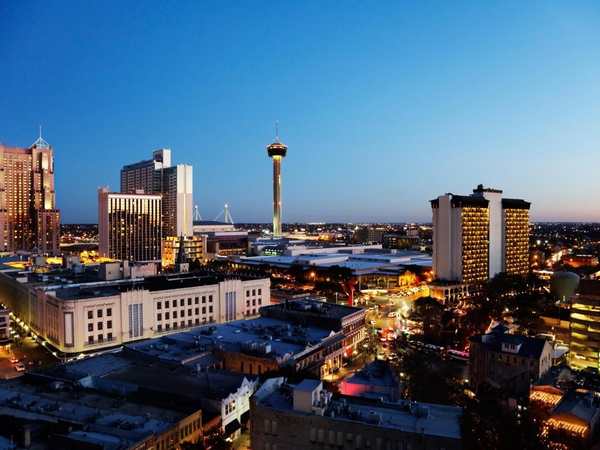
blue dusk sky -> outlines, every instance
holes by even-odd
[[[264,148],[274,139],[274,121],[279,120],[281,140],[290,147],[283,165],[283,215],[285,221],[430,221],[429,199],[446,192],[466,194],[478,183],[503,189],[507,196],[531,200],[534,220],[600,220],[600,1],[273,1],[50,1],[0,0],[0,143],[28,147],[36,138],[39,123],[55,151],[57,199],[64,223],[97,222],[96,189],[105,184],[118,191],[120,166],[148,158],[154,148],[171,147],[174,161],[194,165],[194,195],[204,219],[213,219],[228,201],[235,221],[270,221],[272,166]]]

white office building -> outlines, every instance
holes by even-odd
[[[242,319],[256,315],[260,307],[270,303],[270,279],[236,278],[214,274],[184,273],[134,279],[100,280],[97,273],[92,274],[90,268],[78,273],[64,269],[41,273],[28,271],[8,270],[0,272],[0,293],[6,300],[7,306],[37,334],[45,339],[59,351],[69,354],[91,351],[175,332],[209,323],[220,323]]]

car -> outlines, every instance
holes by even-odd
[[[13,364],[15,364],[19,362],[19,359],[14,356],[10,358],[10,362]]]
[[[22,372],[26,371],[26,370],[25,366],[21,363],[16,363],[14,367],[17,372]]]

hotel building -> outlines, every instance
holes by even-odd
[[[184,258],[184,262],[190,263],[195,261],[204,262],[207,258],[207,238],[204,234],[199,236],[179,237],[171,236],[162,240],[162,267],[174,267],[178,261],[177,262],[178,255],[182,254]],[[183,243],[183,252],[180,254],[180,248]]]
[[[139,278],[107,279],[102,270],[87,268],[82,271],[59,269],[42,273],[30,271],[8,270],[0,272],[0,293],[10,309],[36,333],[61,352],[68,354],[92,351],[171,333],[209,323],[221,323],[241,319],[256,314],[259,307],[270,303],[270,278],[232,277],[219,274],[185,273]]]
[[[10,252],[22,250],[33,251],[43,254],[57,254],[59,249],[60,213],[55,204],[53,149],[41,136],[28,148],[8,147],[0,144],[0,250]]]
[[[141,190],[148,194],[158,194],[162,196],[162,237],[177,236],[193,236],[193,173],[191,165],[180,164],[171,166],[171,149],[161,149],[153,152],[152,159],[138,162],[133,164],[124,166],[121,171],[121,193],[134,193]]]
[[[107,188],[100,188],[98,192],[98,218],[99,240],[99,253],[103,256],[115,259],[135,261],[157,261],[161,259],[161,207],[162,199],[161,195],[110,193]]]
[[[502,191],[483,187],[479,185],[470,196],[446,194],[431,201],[433,216],[433,271],[438,280],[453,281],[466,284],[472,284],[484,282],[501,272],[517,275],[527,275],[529,267],[529,213],[530,203],[523,200],[502,198]]]

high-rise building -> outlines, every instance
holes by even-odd
[[[161,259],[161,212],[162,196],[157,194],[129,193],[110,193],[107,188],[100,188],[98,192],[98,205],[99,251],[102,256],[121,260],[140,261],[157,261]]]
[[[285,144],[281,143],[278,136],[276,136],[275,141],[267,147],[268,156],[273,159],[273,237],[280,237],[282,233],[281,212],[281,167],[282,159],[286,156],[288,147]]]
[[[160,194],[162,198],[162,237],[193,236],[193,173],[191,165],[180,164],[171,166],[171,149],[160,149],[154,151],[152,159],[124,166],[121,171],[121,193],[134,193],[142,190],[148,194]]]
[[[42,137],[40,132],[40,136],[29,148],[9,147],[0,144],[0,250],[12,252],[20,250],[33,251],[44,254],[57,254],[59,249],[60,213],[55,204],[53,149]]]
[[[447,193],[431,201],[433,216],[433,270],[437,279],[467,283],[475,283],[484,282],[501,272],[518,275],[528,274],[529,246],[529,213],[530,203],[523,200],[502,198],[502,190],[485,188],[480,184],[471,195],[464,196]]]
[[[571,299],[570,328],[570,341],[569,364],[572,368],[580,370],[585,368],[600,369],[600,331],[598,324],[600,321],[600,280],[581,280],[577,293]]]

